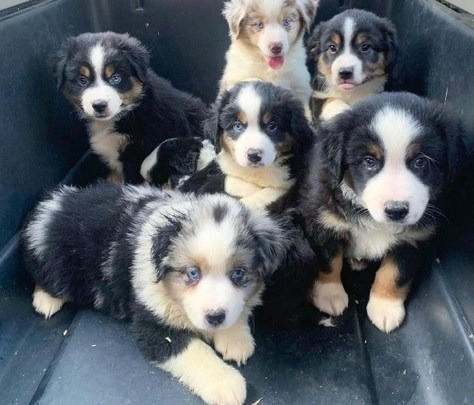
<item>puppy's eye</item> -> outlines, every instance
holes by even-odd
[[[188,280],[188,284],[192,284],[191,285],[195,284],[200,280],[201,276],[201,272],[199,268],[197,267],[190,267],[186,269],[186,273]]]
[[[286,28],[290,27],[291,23],[291,20],[287,18],[286,18],[282,20],[282,25]]]
[[[262,30],[264,27],[264,23],[261,21],[259,21],[255,23],[255,26],[257,30]]]
[[[427,167],[428,162],[428,158],[424,156],[419,156],[413,161],[413,165],[414,169],[418,170],[422,170]]]
[[[363,158],[363,162],[367,169],[372,170],[377,169],[378,165],[378,163],[377,159],[371,156],[366,156]]]
[[[240,121],[236,121],[233,125],[233,129],[235,132],[240,133],[245,129],[245,127]]]
[[[329,52],[332,53],[336,53],[337,51],[338,50],[336,45],[332,44],[331,43],[328,47]]]
[[[238,267],[234,268],[230,276],[231,280],[235,285],[239,285],[242,284],[245,274],[245,269],[241,267]]]
[[[112,85],[118,85],[121,81],[122,80],[121,76],[117,73],[114,73],[109,79],[109,83]]]
[[[367,43],[365,43],[360,46],[360,50],[363,52],[367,52],[371,49],[371,45]]]
[[[88,83],[88,78],[84,76],[80,75],[77,79],[77,83],[81,86],[86,86]]]
[[[273,122],[268,123],[267,128],[267,129],[269,132],[273,132],[277,130],[278,128],[278,127],[277,123],[276,123],[272,121]]]

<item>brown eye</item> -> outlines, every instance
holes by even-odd
[[[80,75],[79,77],[78,75],[77,82],[78,84],[83,87],[87,85],[88,83],[88,79],[84,76]]]
[[[332,44],[328,46],[328,50],[332,53],[333,53],[337,52],[337,48],[336,45]]]
[[[278,129],[278,125],[274,122],[272,122],[274,121],[270,122],[267,126],[268,131],[273,132],[277,130]]]
[[[360,49],[362,52],[366,52],[370,50],[371,49],[371,45],[367,43],[365,43],[361,45]]]
[[[427,158],[423,156],[418,156],[413,162],[413,167],[417,170],[421,170],[425,169],[428,163],[428,159]]]
[[[372,156],[366,156],[363,158],[363,162],[367,169],[369,170],[373,170],[377,168],[378,164],[378,163],[377,159]]]

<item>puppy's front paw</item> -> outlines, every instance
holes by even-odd
[[[33,295],[33,306],[36,312],[43,315],[47,319],[54,315],[54,314],[60,310],[64,302],[62,299],[53,297],[45,291],[40,287],[36,286]]]
[[[246,363],[247,359],[254,353],[255,347],[255,343],[253,337],[248,329],[234,330],[231,329],[227,330],[223,330],[216,333],[214,340],[215,349],[222,354],[224,360],[231,360],[236,362],[239,366]]]
[[[216,380],[210,383],[208,387],[204,387],[200,393],[201,396],[204,401],[209,404],[222,405],[240,405],[244,403],[246,396],[246,385],[245,380],[238,370],[230,366],[226,365],[226,367],[219,375]]]
[[[400,326],[405,316],[404,300],[398,299],[393,299],[381,298],[371,294],[367,307],[367,314],[372,323],[381,331],[388,333]]]
[[[348,296],[344,289],[343,285],[340,283],[332,282],[324,283],[316,281],[313,288],[312,297],[314,305],[321,311],[334,316],[341,315],[348,306]]]

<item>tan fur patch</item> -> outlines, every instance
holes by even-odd
[[[105,76],[108,80],[115,72],[115,68],[112,64],[108,64],[105,69]]]
[[[317,64],[318,71],[325,76],[325,78],[329,80],[329,79],[331,76],[331,66],[323,59],[323,55],[321,54],[318,59]]]
[[[379,145],[375,144],[369,144],[368,147],[367,147],[370,154],[379,160],[383,159],[384,153],[382,149]]]
[[[386,74],[385,70],[387,63],[383,53],[379,53],[377,61],[374,63],[367,62],[368,75],[371,76],[382,76]]]
[[[242,124],[246,125],[248,124],[248,120],[246,114],[243,112],[239,112],[238,116],[237,114],[237,118]]]
[[[355,43],[356,45],[360,45],[366,42],[367,42],[368,37],[367,36],[365,33],[358,33],[355,39]]]
[[[374,295],[379,298],[398,300],[400,299],[404,300],[408,294],[409,288],[408,286],[398,287],[397,281],[399,277],[399,269],[392,257],[385,257],[376,273],[375,279],[371,289],[371,295]]]
[[[326,209],[322,209],[319,214],[318,220],[321,225],[328,229],[334,230],[337,232],[344,234],[350,232],[351,228],[351,224],[346,221],[341,217]]]
[[[235,158],[235,141],[224,131],[222,135],[220,140],[222,148],[231,155],[234,160]]]
[[[421,152],[420,145],[416,143],[413,143],[408,146],[406,154],[407,159],[409,159],[413,158],[419,154]]]
[[[132,88],[128,91],[120,94],[120,96],[122,100],[122,102],[125,106],[136,103],[142,97],[143,93],[143,85],[137,78],[133,77],[131,77],[132,84]]]
[[[334,44],[335,45],[339,47],[340,46],[342,42],[341,37],[338,33],[334,32],[333,32],[330,37],[330,39]]]
[[[89,68],[86,66],[81,66],[80,71],[81,75],[82,75],[88,78],[90,77],[90,73],[91,73]]]
[[[341,283],[341,273],[343,265],[343,253],[341,249],[331,261],[330,268],[326,271],[320,271],[318,275],[318,281],[322,283]]]
[[[262,119],[264,124],[268,124],[272,119],[272,114],[270,112],[266,112],[263,116]]]

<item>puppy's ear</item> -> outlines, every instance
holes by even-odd
[[[463,139],[464,130],[461,121],[451,112],[442,111],[443,117],[442,117],[445,136],[447,159],[447,183],[452,184],[457,178],[461,168],[466,162],[466,148]]]
[[[72,37],[66,39],[56,53],[50,56],[49,62],[53,70],[56,81],[57,88],[59,89],[63,86],[65,79],[65,70],[70,50],[70,49],[74,47],[75,41],[76,40]]]
[[[329,180],[334,187],[340,184],[343,178],[344,172],[343,164],[344,154],[344,143],[345,141],[344,132],[340,130],[336,124],[340,119],[335,120],[330,120],[319,125],[317,132],[317,141],[319,154],[315,158],[320,159],[324,168],[330,176]]]
[[[312,24],[316,14],[317,8],[319,4],[319,0],[297,0],[296,3],[302,19],[306,32],[310,32]]]
[[[238,38],[240,34],[242,21],[245,17],[246,13],[246,6],[244,0],[231,0],[224,3],[223,14],[228,23],[230,30],[230,36],[236,39]]]
[[[203,130],[204,138],[212,142],[215,147],[216,153],[219,153],[221,149],[221,143],[220,139],[221,131],[219,124],[220,114],[222,110],[228,102],[231,93],[227,90],[225,90],[219,94],[216,100],[212,106],[211,106],[208,118],[203,122]]]
[[[264,210],[252,210],[251,215],[252,226],[255,239],[255,244],[257,252],[257,258],[256,268],[260,273],[263,280],[267,280],[277,269],[283,261],[288,249],[289,244],[286,238],[285,226],[286,224],[282,218],[278,221],[270,218]]]
[[[322,34],[324,30],[325,24],[320,22],[315,28],[310,36],[307,41],[306,47],[307,51],[307,60],[310,65],[313,65],[318,58],[321,52],[321,40]]]
[[[398,54],[398,44],[397,33],[395,27],[391,21],[381,17],[380,28],[383,34],[386,45],[387,46],[385,52],[384,51],[386,62],[386,72],[391,72],[395,65]]]
[[[165,262],[165,258],[171,253],[171,248],[183,226],[183,219],[178,216],[168,217],[167,220],[168,223],[160,228],[156,235],[152,238],[151,255],[153,263],[150,263],[155,266],[156,278],[156,282],[160,282],[171,269]]]
[[[122,34],[119,42],[118,47],[124,55],[130,64],[140,81],[144,83],[147,79],[147,71],[149,66],[150,60],[150,54],[148,50],[135,38],[131,37],[127,34]]]
[[[291,109],[291,132],[294,139],[295,140],[293,146],[295,156],[301,156],[302,152],[309,149],[312,145],[314,141],[314,134],[312,129],[308,121],[305,116],[304,108],[300,100],[293,97],[290,103],[287,103]]]

